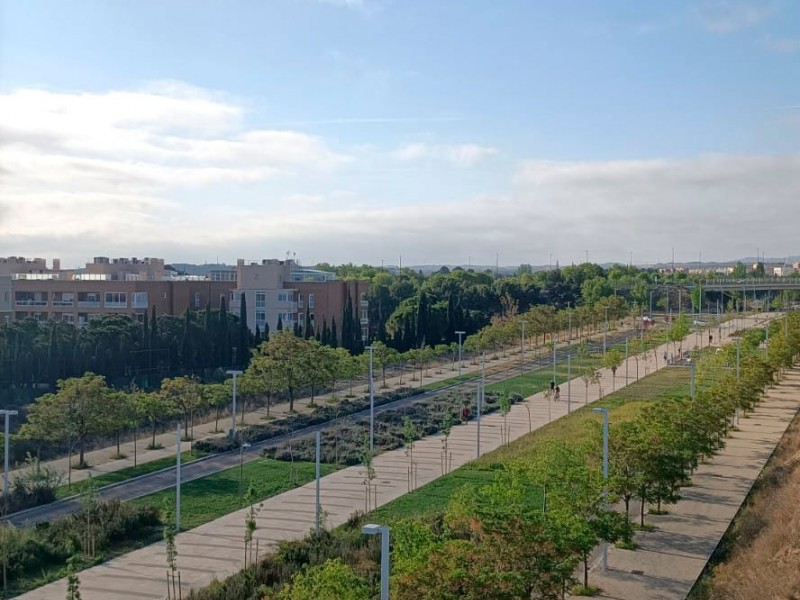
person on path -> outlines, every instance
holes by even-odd
[[[560,400],[560,388],[559,386],[555,386],[555,400],[558,401]]]

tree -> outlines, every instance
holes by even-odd
[[[121,438],[123,431],[129,427],[136,421],[135,414],[135,407],[133,399],[131,395],[123,391],[109,391],[108,396],[108,401],[105,409],[102,413],[102,428],[101,433],[114,437],[116,444],[116,458],[123,458],[120,449]]]
[[[603,358],[603,366],[611,370],[612,374],[612,391],[615,391],[615,378],[617,370],[623,361],[623,355],[618,349],[614,348],[607,351]]]
[[[152,439],[149,449],[155,449],[159,447],[156,443],[157,426],[161,421],[174,414],[174,407],[165,396],[158,392],[146,393],[142,392],[136,395],[136,411],[151,424]]]
[[[355,574],[352,569],[340,559],[330,559],[318,566],[309,566],[294,574],[291,583],[283,588],[277,596],[278,600],[368,600],[372,597],[367,583],[365,579]]]
[[[172,408],[174,413],[182,413],[184,423],[184,441],[192,440],[189,434],[189,429],[190,423],[193,429],[194,412],[202,405],[202,397],[198,380],[192,377],[186,377],[182,376],[163,380],[161,386],[160,392],[164,399]]]
[[[50,438],[74,440],[79,452],[79,468],[85,468],[85,444],[88,437],[102,432],[109,393],[104,377],[87,372],[83,377],[58,380],[56,393],[42,396],[30,406],[28,421],[30,425],[28,431],[41,432]]]
[[[266,344],[262,344],[257,360],[260,355],[266,357],[272,361],[270,371],[280,389],[285,390],[289,397],[289,411],[294,413],[294,402],[296,391],[308,383],[304,357],[308,347],[309,342],[298,337],[288,331],[277,331]]]

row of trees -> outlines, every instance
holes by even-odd
[[[634,418],[613,421],[610,433],[610,469],[608,483],[602,479],[602,434],[597,422],[592,422],[595,432],[586,445],[576,446],[568,441],[544,442],[518,461],[508,464],[491,485],[462,487],[438,521],[403,520],[392,524],[392,597],[402,600],[539,598],[557,600],[574,581],[575,566],[583,562],[582,592],[589,592],[588,560],[597,543],[620,541],[630,546],[633,526],[628,516],[630,500],[640,500],[642,526],[647,505],[653,514],[679,499],[681,486],[688,484],[698,463],[722,449],[735,412],[753,410],[764,390],[800,356],[800,315],[790,315],[786,321],[770,324],[769,344],[766,348],[764,330],[749,332],[740,340],[740,368],[736,368],[736,346],[729,345],[719,352],[704,354],[697,364],[697,389],[694,396],[682,396],[649,404]],[[346,543],[324,543],[341,552],[342,556],[302,568],[288,585],[266,598],[305,600],[315,597],[335,597],[350,600],[371,599],[370,571],[364,572],[363,555],[346,549]],[[619,514],[606,507],[620,500],[626,509]],[[611,495],[604,499],[604,488],[608,487]]]
[[[103,375],[110,381],[127,383],[136,377],[144,384],[148,378],[156,382],[165,374],[204,374],[211,376],[221,367],[246,366],[252,347],[260,343],[263,335],[253,336],[241,319],[227,312],[224,305],[218,310],[188,311],[181,317],[158,315],[153,310],[140,322],[124,315],[108,315],[92,319],[83,329],[64,322],[50,321],[45,326],[34,320],[12,321],[0,326],[0,393],[11,395],[9,388],[47,384],[54,385],[57,380],[77,376],[89,371]]]

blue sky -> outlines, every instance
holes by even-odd
[[[267,257],[293,250],[305,261],[390,262],[471,262],[546,263],[551,252],[564,263],[582,259],[586,248],[594,260],[654,261],[672,256],[726,258],[752,254],[757,246],[776,256],[800,251],[786,211],[796,210],[800,145],[800,3],[790,0],[704,0],[656,2],[568,0],[536,1],[288,0],[217,2],[0,1],[0,121],[5,139],[0,148],[0,253],[57,256],[76,262],[97,254],[162,255],[172,261]]]

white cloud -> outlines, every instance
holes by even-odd
[[[764,46],[772,51],[785,54],[790,54],[800,52],[800,38],[791,38],[769,35],[764,38]]]
[[[174,82],[161,82],[140,90],[125,90],[96,93],[59,92],[36,89],[21,89],[0,95],[0,163],[3,169],[0,189],[0,241],[36,237],[49,228],[54,236],[72,236],[92,233],[118,241],[127,231],[135,231],[147,238],[147,229],[166,215],[172,205],[164,199],[180,188],[199,189],[214,184],[257,182],[298,173],[330,172],[351,160],[348,156],[332,151],[323,139],[295,131],[254,129],[245,127],[243,106],[220,95]],[[183,209],[199,210],[199,205]],[[0,254],[6,245],[0,242]]]
[[[708,0],[697,5],[696,12],[701,24],[710,32],[721,34],[730,33],[755,26],[770,17],[775,12],[775,2],[764,0],[757,1],[731,0]]]
[[[434,145],[422,143],[411,143],[392,152],[391,156],[397,160],[410,162],[414,161],[431,160],[444,161],[460,168],[467,168],[475,166],[489,158],[498,154],[498,150],[496,148],[471,144],[443,145]]]

